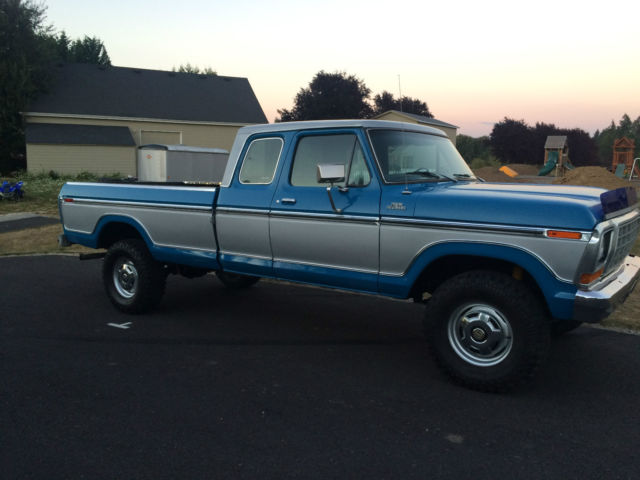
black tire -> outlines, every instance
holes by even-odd
[[[583,322],[575,320],[560,320],[558,321],[554,321],[551,325],[551,334],[553,337],[557,337],[567,333],[576,329],[581,326]]]
[[[547,314],[540,301],[524,284],[505,274],[489,271],[471,271],[454,276],[437,288],[427,303],[424,322],[425,334],[432,354],[440,368],[457,382],[467,387],[483,391],[502,392],[510,390],[530,379],[547,356],[550,345],[550,326]]]
[[[166,275],[161,264],[157,263],[151,256],[144,241],[136,239],[129,239],[116,242],[108,250],[103,262],[103,280],[107,295],[115,307],[126,313],[138,314],[148,312],[159,304],[164,293],[166,281]]]
[[[247,288],[257,283],[260,279],[260,277],[251,276],[220,271],[216,271],[216,275],[226,288],[233,289],[242,289]]]

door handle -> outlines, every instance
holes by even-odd
[[[294,204],[296,203],[296,199],[294,198],[282,198],[281,201],[284,204]]]

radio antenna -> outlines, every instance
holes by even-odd
[[[399,100],[400,112],[402,112],[403,111],[402,106],[402,100],[401,83],[400,74],[398,74],[398,82],[399,96]]]

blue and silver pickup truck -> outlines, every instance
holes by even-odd
[[[610,191],[588,187],[486,183],[477,179],[445,135],[438,130],[411,124],[365,120],[336,120],[249,126],[239,130],[220,186],[124,183],[66,183],[58,195],[64,231],[59,242],[104,249],[103,278],[109,300],[123,312],[140,313],[156,307],[162,298],[168,273],[192,277],[214,271],[227,288],[247,288],[263,277],[293,281],[423,302],[426,306],[424,326],[431,352],[442,369],[463,385],[484,390],[505,390],[530,377],[546,355],[552,334],[565,332],[585,322],[599,322],[631,293],[640,275],[640,259],[629,254],[640,230],[640,216],[635,189],[627,188]]]

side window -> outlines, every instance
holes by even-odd
[[[240,182],[244,184],[270,184],[273,180],[276,168],[283,144],[282,138],[263,138],[254,140],[249,146],[245,155],[239,176]]]
[[[347,185],[356,187],[369,185],[371,178],[362,149],[355,135],[351,134],[338,134],[332,135],[307,136],[300,139],[296,148],[290,180],[293,186],[325,186],[317,182],[317,164],[341,164],[345,166],[345,172],[349,172]],[[344,186],[345,181],[337,185]]]

